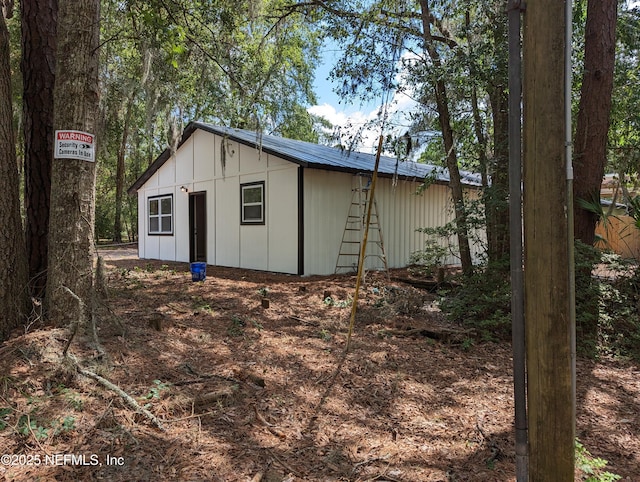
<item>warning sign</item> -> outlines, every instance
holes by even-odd
[[[95,162],[95,135],[84,132],[71,130],[56,130],[55,136],[54,158],[61,159],[77,159],[91,162]]]

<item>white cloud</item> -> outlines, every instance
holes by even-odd
[[[410,129],[411,123],[410,114],[418,109],[418,104],[410,97],[411,91],[407,89],[406,93],[395,91],[389,100],[385,111],[381,113],[381,107],[386,100],[382,94],[378,106],[371,107],[372,104],[354,112],[347,113],[345,109],[338,110],[336,106],[326,103],[308,108],[309,113],[323,117],[335,127],[335,132],[325,132],[330,136],[339,132],[341,144],[350,144],[350,139],[359,135],[359,140],[354,148],[360,152],[375,153],[380,135],[398,137],[402,135]],[[395,79],[397,83],[407,88],[406,73],[403,69],[403,64],[417,57],[409,52],[404,52],[403,59],[397,63],[398,72]],[[380,125],[383,115],[385,119],[384,126]],[[323,91],[327,90],[326,84],[321,84]]]
[[[409,130],[410,124],[409,114],[418,107],[416,102],[403,93],[396,93],[386,106],[386,112],[381,112],[381,107],[366,111],[358,111],[348,114],[343,110],[337,110],[335,106],[325,104],[309,107],[308,112],[322,117],[329,121],[334,127],[334,132],[326,132],[327,135],[335,135],[338,131],[343,145],[355,136],[359,137],[355,149],[361,152],[374,153],[377,148],[380,135],[400,136]],[[382,126],[382,116],[386,117],[384,126]]]

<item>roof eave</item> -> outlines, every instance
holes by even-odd
[[[364,170],[361,168],[353,168],[345,166],[338,166],[327,164],[311,164],[294,156],[278,151],[267,146],[261,146],[257,141],[251,141],[235,135],[222,128],[199,122],[190,122],[185,128],[180,141],[175,149],[179,149],[189,138],[198,129],[217,135],[230,138],[235,142],[254,148],[259,149],[268,154],[270,154],[303,167],[328,171],[341,172],[356,174]],[[129,195],[134,195],[153,175],[171,157],[173,153],[171,149],[167,148],[160,155],[134,183],[127,191]],[[423,182],[418,176],[410,176],[399,174],[398,179],[417,182]],[[393,178],[394,174],[378,172],[380,177]],[[449,185],[448,181],[439,179],[435,181],[436,184]],[[479,186],[472,183],[462,183],[467,187],[478,188]],[[372,172],[372,170],[367,170],[367,172]]]

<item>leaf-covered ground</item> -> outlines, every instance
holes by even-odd
[[[41,481],[105,480],[110,481],[176,480],[201,481],[515,481],[510,344],[482,343],[444,321],[428,293],[376,273],[368,275],[361,294],[350,353],[342,363],[355,280],[354,276],[299,277],[208,266],[207,281],[192,283],[186,264],[142,261],[119,252],[107,254],[108,299],[97,312],[98,335],[106,356],[91,344],[89,334],[78,334],[69,347],[67,361],[61,357],[70,334],[67,329],[40,326],[37,320],[26,334],[20,333],[0,346],[0,453],[13,454],[0,465],[0,480]],[[593,456],[608,460],[607,470],[631,481],[640,480],[640,368],[617,360],[578,361],[578,436]],[[161,421],[161,429],[126,404],[114,391],[76,372],[74,362],[117,385]]]

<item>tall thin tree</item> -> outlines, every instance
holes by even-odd
[[[13,124],[11,85],[11,73],[9,53],[9,34],[5,18],[11,18],[13,5],[12,0],[0,0],[0,166],[0,340],[4,339],[12,329],[19,325],[20,317],[25,311],[27,299],[27,281],[26,258],[22,225],[20,213],[19,180]]]
[[[464,195],[458,163],[453,130],[451,122],[447,89],[443,76],[438,76],[433,85],[435,94],[439,123],[441,128],[446,156],[446,164],[450,178],[449,184],[451,191],[454,207],[458,241],[462,268],[466,275],[473,271],[473,264],[468,233],[467,216],[464,201]],[[431,29],[432,18],[428,0],[420,0],[424,48],[436,69],[440,70],[442,66],[439,54],[434,44]]]
[[[21,66],[23,82],[23,117],[25,193],[24,200],[26,215],[26,239],[30,284],[33,295],[39,298],[43,297],[46,284],[51,178],[51,167],[53,155],[53,94],[55,79],[56,51],[56,33],[58,0],[24,0],[20,2],[22,33],[22,55]]]
[[[92,300],[95,209],[96,163],[77,159],[54,159],[52,175],[47,292],[47,306],[49,315],[54,323],[63,324],[85,320]],[[56,79],[54,94],[54,126],[56,130],[75,130],[95,133],[98,101],[98,85],[100,0],[60,0],[59,4]]]
[[[574,157],[573,161],[575,177],[574,183],[575,211],[575,238],[589,245],[593,244],[595,237],[595,230],[598,219],[594,211],[580,207],[581,200],[599,203],[601,186],[605,170],[615,62],[617,9],[618,0],[588,0],[585,38],[583,79],[574,141]]]

